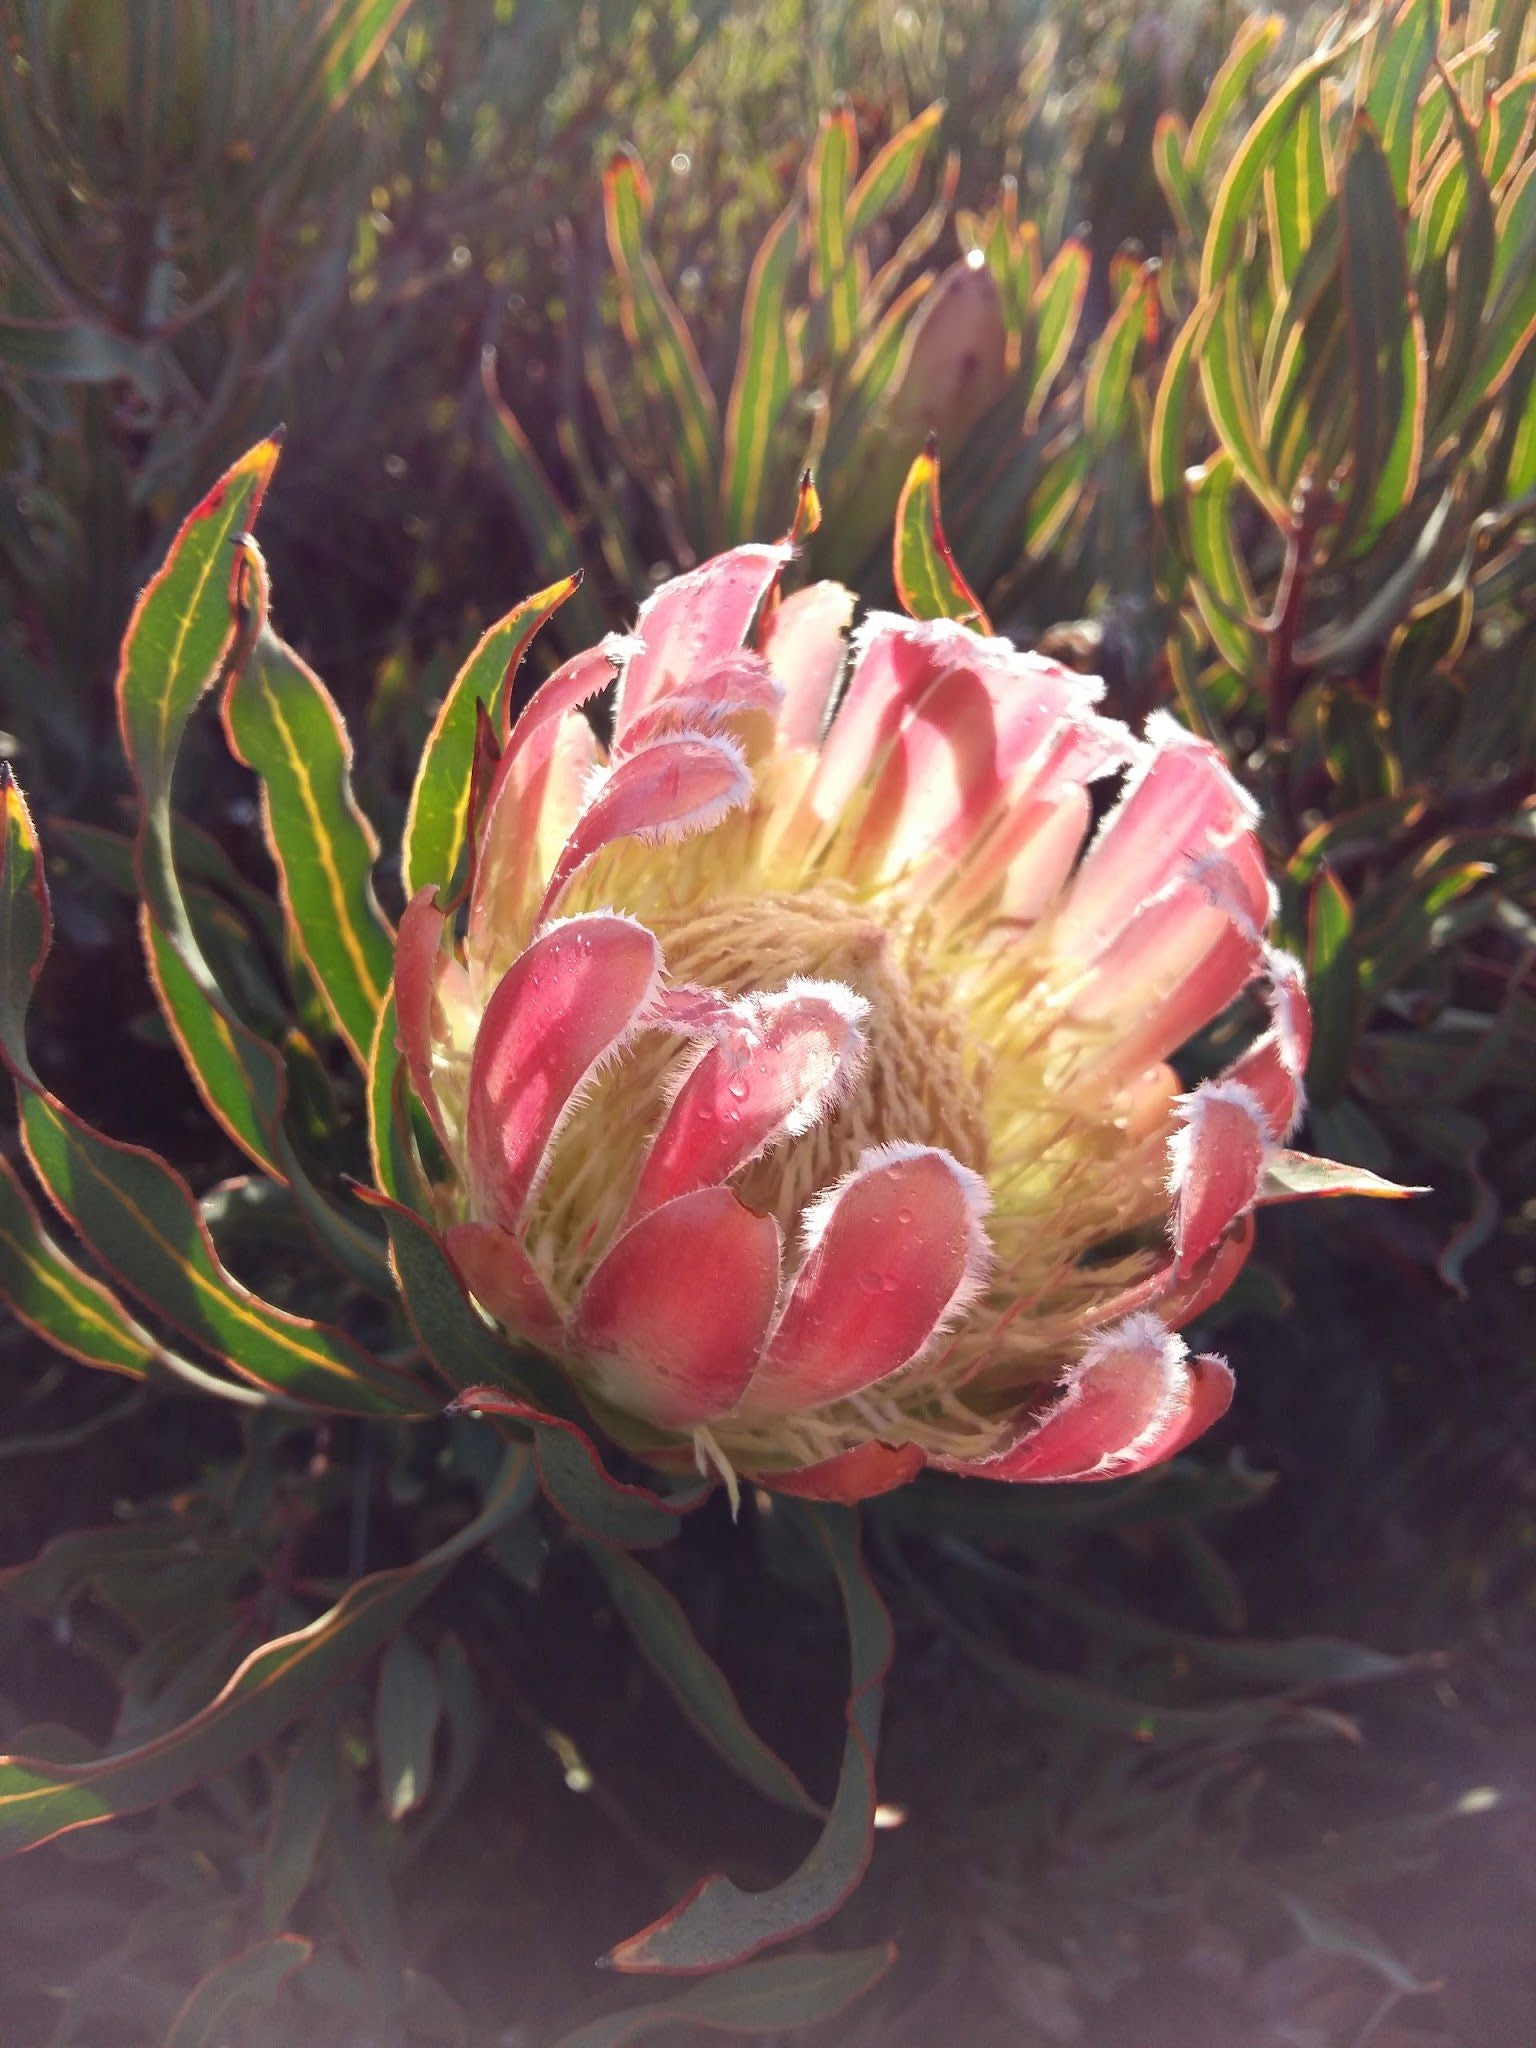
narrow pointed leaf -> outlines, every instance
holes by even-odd
[[[1307,981],[1313,1016],[1313,1037],[1306,1078],[1309,1097],[1319,1107],[1328,1108],[1337,1100],[1345,1085],[1358,1028],[1360,999],[1354,911],[1350,898],[1331,871],[1325,870],[1314,883],[1309,906]]]
[[[1184,159],[1190,177],[1199,184],[1206,179],[1215,150],[1223,137],[1233,129],[1237,109],[1257,70],[1274,48],[1285,27],[1284,18],[1273,14],[1250,17],[1239,29],[1230,51],[1216,74],[1201,110],[1190,133]]]
[[[1385,33],[1375,58],[1365,109],[1379,135],[1398,204],[1407,204],[1417,104],[1434,55],[1441,0],[1405,0]]]
[[[764,490],[770,471],[770,457],[794,383],[797,359],[788,323],[788,290],[799,241],[800,217],[797,206],[786,207],[763,240],[750,269],[741,320],[741,341],[725,424],[725,541],[729,544],[761,537]]]
[[[851,108],[840,104],[822,116],[806,175],[810,217],[813,291],[825,308],[827,353],[835,364],[851,351],[855,339],[859,296],[858,275],[848,247],[848,215],[859,144]]]
[[[1287,506],[1270,473],[1260,423],[1257,376],[1247,324],[1246,300],[1237,277],[1228,278],[1219,289],[1215,309],[1200,358],[1201,384],[1211,419],[1240,477],[1259,504],[1279,523],[1287,518]]]
[[[427,739],[411,795],[402,844],[402,884],[407,900],[426,884],[445,889],[453,879],[464,845],[476,728],[476,704],[483,704],[494,730],[504,732],[509,714],[513,683],[526,651],[539,628],[581,588],[578,572],[562,579],[522,602],[484,633],[450,685]]]
[[[1042,277],[1031,306],[1035,335],[1035,359],[1029,397],[1029,418],[1037,419],[1068,356],[1076,336],[1091,269],[1090,253],[1081,241],[1073,240],[1064,243]]]
[[[1369,33],[1373,23],[1368,17],[1338,42],[1292,72],[1273,95],[1247,133],[1227,169],[1216,196],[1202,256],[1200,287],[1203,294],[1210,294],[1232,271],[1239,241],[1260,198],[1263,176],[1296,118],[1302,101],[1315,84]]]
[[[648,2005],[598,2018],[563,2036],[555,2048],[625,2048],[662,2028],[670,2040],[678,2027],[698,2028],[734,2036],[788,2033],[836,2017],[886,1975],[895,1957],[894,1944],[832,1954],[800,1954],[748,1963]]]
[[[15,1170],[0,1157],[0,1298],[18,1320],[56,1348],[85,1364],[136,1379],[144,1378],[158,1358],[159,1348],[107,1287],[84,1271],[50,1238]]]
[[[940,514],[938,451],[931,441],[909,470],[897,507],[894,546],[894,579],[901,604],[917,619],[956,619],[971,623],[986,634],[992,630],[979,600],[966,582],[945,540]]]
[[[275,1308],[241,1286],[222,1266],[188,1186],[166,1163],[147,1151],[105,1137],[71,1112],[39,1082],[30,1065],[26,1043],[26,1001],[49,950],[46,896],[35,836],[15,785],[7,778],[0,792],[5,837],[0,863],[0,1053],[16,1081],[24,1143],[39,1181],[103,1268],[162,1317],[257,1384],[337,1410],[362,1413],[421,1412],[422,1398],[409,1382],[384,1368],[342,1332]]]
[[[352,746],[339,712],[324,684],[283,641],[264,630],[250,657],[231,678],[222,709],[232,751],[259,776],[266,838],[278,870],[281,895],[292,933],[339,1031],[358,1064],[365,1066],[393,966],[392,937],[374,893],[371,875],[379,840],[355,801],[351,778]]]
[[[272,1740],[319,1696],[387,1642],[436,1589],[455,1564],[523,1508],[527,1453],[510,1450],[478,1514],[454,1535],[412,1564],[375,1573],[353,1584],[335,1605],[305,1627],[270,1641],[248,1656],[213,1701],[189,1719],[148,1743],[85,1763],[67,1765],[21,1756],[0,1757],[0,1854],[14,1854],[66,1832],[159,1804],[228,1769]]]
[[[850,241],[863,238],[885,213],[902,203],[911,193],[936,136],[945,110],[945,103],[938,100],[908,121],[876,154],[855,185],[847,206],[846,229]]]
[[[1203,621],[1222,658],[1241,676],[1254,674],[1259,644],[1250,622],[1255,613],[1254,595],[1233,531],[1231,500],[1237,473],[1230,454],[1223,454],[1187,476],[1187,506],[1192,557],[1196,575],[1192,590]]]
[[[746,1893],[724,1876],[709,1877],[668,1915],[617,1946],[608,1960],[619,1969],[636,1972],[701,1972],[745,1961],[766,1947],[811,1929],[834,1913],[862,1878],[872,1850],[875,1802],[874,1763],[878,1741],[884,1679],[892,1652],[891,1624],[860,1558],[856,1516],[844,1510],[802,1507],[799,1512],[832,1566],[848,1625],[851,1673],[847,1732],[837,1790],[822,1834],[801,1866],[780,1884],[762,1893]]]
[[[431,1788],[435,1737],[443,1706],[436,1665],[410,1633],[403,1631],[392,1639],[381,1661],[375,1702],[374,1739],[384,1809],[396,1823],[424,1803]]]
[[[715,402],[688,326],[665,286],[644,239],[651,196],[638,160],[626,151],[613,156],[604,177],[604,202],[608,244],[620,287],[621,316],[640,380],[666,424],[669,446],[693,534],[712,536],[716,522],[716,482],[719,471],[719,424]]]
[[[795,1811],[814,1814],[821,1811],[794,1774],[751,1728],[727,1678],[699,1641],[682,1607],[656,1576],[622,1550],[589,1541],[586,1550],[616,1608],[644,1657],[718,1756],[766,1799]]]
[[[219,1964],[200,1981],[180,2008],[162,2048],[224,2048],[232,2028],[248,2017],[271,2014],[273,2000],[287,1979],[308,1962],[314,1945],[307,1937],[288,1933],[273,1935]]]

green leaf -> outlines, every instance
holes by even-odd
[[[1435,215],[1439,191],[1447,188],[1455,197],[1454,289],[1448,293],[1444,326],[1438,345],[1436,427],[1442,415],[1453,415],[1468,396],[1475,403],[1479,394],[1475,380],[1468,375],[1478,348],[1488,296],[1494,277],[1498,233],[1491,194],[1479,158],[1476,138],[1459,97],[1452,92],[1445,95],[1458,152],[1448,160],[1447,175],[1430,197],[1424,213]],[[1433,254],[1438,255],[1439,227],[1432,219],[1428,232]]]
[[[351,779],[352,747],[340,714],[324,684],[283,641],[264,629],[249,659],[231,674],[222,709],[231,750],[260,777],[264,832],[276,866],[285,913],[297,946],[352,1057],[364,1068],[393,969],[393,939],[373,891],[372,871],[379,840],[355,801]]]
[[[1149,437],[1150,490],[1152,502],[1168,516],[1183,519],[1190,399],[1199,370],[1200,359],[1217,301],[1208,297],[1193,309],[1170,349],[1154,404]]]
[[[272,2003],[285,1980],[307,1963],[313,1951],[313,1942],[297,1934],[280,1934],[267,1938],[216,1966],[197,1985],[179,2011],[162,2048],[226,2048],[231,2028],[248,2015],[270,2015]]]
[[[384,1808],[391,1820],[397,1822],[424,1803],[431,1788],[435,1739],[443,1704],[436,1665],[410,1633],[403,1631],[393,1638],[382,1659],[375,1701],[375,1743]]]
[[[1190,590],[1211,638],[1226,664],[1241,676],[1251,679],[1258,671],[1259,644],[1251,623],[1258,613],[1246,567],[1235,542],[1230,501],[1237,477],[1232,455],[1224,453],[1186,475],[1186,500],[1191,553],[1195,576]]]
[[[1489,298],[1467,378],[1445,414],[1441,430],[1447,434],[1459,428],[1480,403],[1496,395],[1522,358],[1536,333],[1536,161],[1534,157],[1521,171],[1506,194],[1496,217],[1496,245]]]
[[[1282,527],[1288,521],[1288,507],[1268,467],[1260,421],[1257,380],[1241,280],[1235,276],[1227,278],[1217,290],[1214,311],[1200,356],[1201,384],[1211,421],[1245,485],[1271,518]]]
[[[1022,538],[1025,555],[1034,560],[1044,559],[1059,539],[1082,500],[1092,467],[1093,449],[1087,438],[1073,437],[1050,458],[1029,500],[1024,517]]]
[[[1029,399],[1030,421],[1038,418],[1075,339],[1091,270],[1090,254],[1082,241],[1070,240],[1062,245],[1043,275],[1031,305],[1035,336],[1035,359]]]
[[[1496,189],[1515,164],[1529,155],[1533,125],[1536,121],[1536,66],[1531,66],[1509,80],[1492,96],[1479,127],[1478,144],[1483,174],[1489,186]]]
[[[1422,451],[1428,350],[1413,304],[1401,221],[1387,160],[1369,125],[1357,120],[1345,166],[1341,190],[1344,283],[1352,365],[1353,457],[1350,493],[1331,547],[1335,556],[1343,556],[1355,542],[1366,545],[1405,507],[1416,487]]]
[[[939,457],[931,438],[925,452],[912,464],[898,502],[894,531],[894,580],[901,603],[917,619],[955,619],[970,623],[985,634],[992,630],[978,598],[968,586],[951,553],[943,533],[939,504]]]
[[[716,490],[720,467],[718,415],[714,399],[686,321],[667,291],[644,240],[651,195],[639,162],[630,152],[620,152],[611,159],[604,177],[604,205],[608,244],[620,287],[620,308],[624,331],[635,356],[635,373],[664,418],[690,535],[711,539],[716,526]]]
[[[1189,243],[1200,239],[1202,223],[1202,205],[1200,195],[1187,167],[1188,130],[1181,117],[1173,110],[1165,110],[1158,118],[1154,129],[1152,149],[1154,171],[1180,235]]]
[[[171,1731],[134,1748],[71,1766],[23,1756],[0,1757],[0,1853],[13,1854],[66,1832],[160,1804],[223,1772],[272,1740],[317,1697],[378,1650],[432,1594],[454,1565],[522,1507],[528,1454],[510,1450],[478,1514],[454,1535],[412,1564],[378,1572],[354,1583],[334,1606],[297,1631],[273,1639],[249,1655],[211,1703]]]
[[[1407,206],[1413,155],[1415,118],[1420,95],[1434,56],[1441,0],[1403,0],[1378,48],[1364,108],[1379,136],[1397,205]]]
[[[189,1188],[166,1163],[147,1151],[108,1139],[65,1108],[38,1080],[28,1061],[25,1027],[28,996],[46,957],[49,941],[46,894],[36,840],[19,792],[7,774],[0,788],[5,840],[0,862],[0,1051],[17,1084],[24,1144],[41,1184],[100,1265],[165,1319],[260,1386],[348,1413],[421,1413],[421,1396],[406,1380],[387,1370],[342,1332],[270,1306],[243,1287],[222,1267]]]
[[[1155,306],[1155,272],[1143,268],[1137,283],[1128,290],[1089,352],[1083,411],[1085,431],[1098,449],[1107,448],[1125,429],[1130,413],[1130,388],[1138,347],[1146,331],[1149,308]]]
[[[1215,199],[1202,257],[1200,287],[1203,296],[1211,294],[1236,267],[1238,247],[1259,199],[1264,172],[1275,157],[1305,99],[1316,83],[1370,32],[1373,23],[1368,18],[1342,39],[1293,71],[1271,97],[1244,138],[1225,173]]]
[[[1430,1192],[1425,1187],[1396,1184],[1361,1167],[1285,1149],[1272,1155],[1266,1164],[1256,1201],[1263,1206],[1303,1199],[1346,1196],[1392,1199],[1402,1199]]]
[[[1355,916],[1352,902],[1334,873],[1324,870],[1314,885],[1308,907],[1307,977],[1313,1016],[1313,1038],[1306,1076],[1309,1099],[1325,1110],[1338,1100],[1345,1087],[1359,1025],[1359,968],[1354,936]]]
[[[0,369],[65,383],[106,384],[125,382],[133,383],[148,400],[159,402],[163,397],[159,369],[152,352],[124,337],[82,320],[37,322],[0,317]]]
[[[1233,127],[1238,106],[1257,70],[1276,45],[1286,25],[1282,15],[1253,15],[1241,25],[1227,57],[1217,72],[1190,135],[1184,158],[1188,176],[1198,184],[1205,180],[1217,145]]]
[[[487,406],[490,445],[519,512],[525,530],[535,547],[541,572],[565,586],[581,574],[581,547],[575,525],[559,500],[545,470],[516,417],[502,397],[496,375],[497,350],[487,344],[481,355],[481,378]],[[597,644],[604,631],[602,615],[589,591],[576,590],[567,613],[574,637],[582,645]]]
[[[423,751],[409,803],[402,844],[402,882],[407,899],[428,882],[442,890],[452,883],[464,843],[476,736],[476,704],[483,704],[495,731],[506,731],[514,680],[528,648],[541,626],[582,587],[579,571],[528,598],[485,631],[455,677],[439,709]]]
[[[1295,280],[1304,255],[1312,244],[1330,196],[1329,167],[1325,149],[1320,89],[1315,88],[1303,97],[1296,112],[1293,132],[1281,142],[1264,178],[1273,255],[1279,274],[1275,281],[1277,294]]]
[[[793,2031],[837,2016],[885,1976],[896,1956],[892,1943],[839,1954],[803,1954],[746,1964],[643,2007],[606,2015],[562,2036],[555,2048],[624,2048],[660,2027],[702,2028],[736,2036]]]
[[[9,1162],[0,1157],[0,1297],[17,1319],[52,1346],[87,1365],[142,1380],[159,1357],[159,1348],[105,1285],[83,1271],[47,1234],[29,1196]]]
[[[632,1972],[703,1971],[745,1961],[766,1947],[809,1930],[834,1913],[862,1878],[871,1854],[875,1805],[874,1763],[878,1742],[884,1678],[892,1655],[892,1626],[861,1560],[856,1515],[840,1509],[802,1508],[796,1519],[812,1533],[833,1568],[848,1628],[851,1665],[846,1737],[837,1790],[823,1832],[801,1866],[781,1883],[761,1893],[746,1893],[724,1876],[709,1876],[673,1910],[611,1951],[612,1966]]]
[[[742,312],[739,354],[725,422],[725,538],[728,544],[758,537],[770,457],[797,374],[797,354],[789,329],[788,292],[799,241],[799,209],[793,204],[782,212],[759,247],[750,270]]]
[[[164,563],[138,600],[124,641],[117,678],[118,717],[141,803],[135,858],[141,892],[147,959],[161,1007],[205,1102],[229,1136],[263,1168],[289,1185],[323,1243],[367,1285],[379,1284],[378,1251],[336,1213],[303,1172],[281,1128],[288,1084],[281,1055],[238,1018],[200,947],[176,869],[179,848],[189,841],[171,813],[172,780],[190,713],[221,672],[237,667],[250,645],[260,617],[243,599],[265,605],[265,583],[255,548],[232,545],[253,521],[277,458],[277,441],[270,438],[238,461],[183,522]]]
[[[947,104],[939,99],[907,122],[877,153],[854,186],[846,211],[846,234],[851,241],[866,235],[888,211],[903,203],[911,193],[936,136]]]
[[[651,1667],[716,1754],[764,1798],[795,1811],[817,1815],[821,1811],[794,1774],[751,1728],[725,1675],[699,1641],[678,1601],[652,1573],[622,1550],[589,1541],[586,1550],[613,1603]]]
[[[392,992],[380,1012],[368,1072],[367,1097],[370,1158],[376,1185],[388,1198],[424,1214],[430,1206],[429,1192],[411,1141],[408,1080],[397,1040],[398,1018]]]
[[[137,601],[124,641],[117,679],[119,722],[141,804],[138,862],[141,887],[153,914],[177,943],[185,946],[188,936],[175,869],[170,797],[176,759],[190,715],[237,649],[236,587],[243,587],[244,563],[232,543],[253,525],[280,451],[277,437],[269,437],[236,462],[185,519],[162,566]]]
[[[432,1365],[447,1385],[459,1391],[487,1383],[521,1398],[532,1398],[543,1411],[563,1406],[559,1376],[534,1354],[511,1347],[473,1307],[437,1233],[420,1216],[389,1196],[358,1188],[358,1198],[381,1213],[389,1236],[391,1265],[407,1317]]]
[[[413,0],[327,0],[327,4],[285,10],[269,24],[266,57],[272,75],[284,82],[274,104],[266,106],[254,140],[256,149],[238,196],[247,205],[272,182],[291,173],[312,152],[371,71]]]
[[[279,1780],[261,1864],[263,1924],[270,1933],[280,1929],[312,1881],[319,1849],[341,1782],[341,1737],[335,1713],[323,1705],[299,1736]]]
[[[624,1548],[659,1547],[675,1539],[681,1516],[693,1510],[713,1489],[713,1479],[667,1497],[613,1478],[585,1428],[558,1411],[548,1414],[521,1396],[493,1385],[465,1388],[447,1412],[499,1416],[532,1430],[540,1482],[549,1501],[582,1536]],[[560,1407],[571,1406],[568,1396]]]
[[[859,150],[853,112],[842,103],[822,115],[806,172],[812,266],[810,287],[825,309],[827,354],[834,364],[842,362],[852,350],[856,336],[859,301],[859,276],[848,248],[848,226],[853,178]]]

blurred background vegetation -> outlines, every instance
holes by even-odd
[[[176,522],[228,460],[281,418],[289,445],[263,524],[284,634],[326,677],[353,723],[367,808],[393,844],[432,711],[479,630],[577,561],[588,580],[558,624],[584,645],[667,572],[734,538],[783,532],[808,460],[828,511],[810,566],[890,603],[889,521],[910,459],[938,433],[947,538],[998,629],[1106,676],[1119,715],[1167,705],[1218,742],[1264,802],[1285,933],[1313,974],[1312,1147],[1437,1190],[1426,1202],[1268,1215],[1256,1263],[1209,1323],[1241,1368],[1233,1417],[1170,1475],[1072,1495],[925,1484],[868,1511],[869,1553],[898,1625],[881,1786],[892,1823],[838,1939],[903,1944],[897,1970],[844,2018],[782,2038],[987,2048],[1529,2048],[1536,2001],[1536,1362],[1536,810],[1536,30],[1523,0],[1259,13],[1232,0],[944,0],[0,0],[0,726],[45,827],[62,936],[40,999],[39,1064],[108,1129],[193,1161],[220,1247],[275,1299],[306,1305],[292,1217],[253,1198],[170,1053],[137,959],[110,681],[124,621]],[[12,2044],[548,2042],[621,2001],[590,1958],[716,1860],[764,1883],[798,1851],[804,1823],[756,1803],[697,1742],[610,1613],[579,1545],[530,1510],[391,1649],[264,1754],[155,1810],[0,1866],[9,1962],[0,2033]],[[262,1635],[306,1617],[303,1592],[422,1554],[484,1480],[468,1440],[237,1413],[59,1366],[16,1324],[0,1335],[0,1529],[13,1597],[0,1617],[0,1742],[65,1721],[93,1747],[171,1729]],[[775,1743],[816,1782],[842,1679],[837,1627],[785,1530],[707,1511],[660,1568]],[[264,868],[248,782],[210,749],[188,797],[212,922],[257,953]],[[285,1929],[315,1945],[281,1987],[239,1959]]]

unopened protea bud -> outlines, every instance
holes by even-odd
[[[969,431],[1003,393],[1007,383],[1007,330],[999,288],[979,249],[947,268],[917,312],[907,339],[902,367],[889,401],[889,417],[909,443],[907,459],[930,433],[946,448],[958,449]]]
[[[454,1175],[439,1194],[447,1242],[466,1284],[492,1318],[558,1357],[615,1434],[661,1464],[688,1455],[778,1489],[848,1500],[902,1483],[924,1465],[1008,1479],[1100,1478],[1133,1472],[1175,1452],[1224,1410],[1231,1378],[1220,1359],[1191,1357],[1174,1329],[1225,1290],[1248,1254],[1253,1205],[1277,1191],[1271,1164],[1298,1115],[1310,1017],[1297,964],[1265,944],[1271,902],[1251,804],[1212,749],[1160,715],[1141,739],[1097,711],[1094,681],[954,624],[872,615],[854,637],[835,714],[851,596],[825,583],[773,604],[785,550],[749,545],[666,585],[643,607],[635,635],[574,658],[540,689],[514,728],[475,820],[475,867],[462,940],[427,889],[401,923],[397,984],[403,1048]],[[1223,1077],[1183,1095],[1168,1058],[1254,982],[1266,991],[1272,1025]],[[618,677],[613,743],[603,751],[579,707]],[[1091,787],[1113,777],[1120,795],[1095,831]]]

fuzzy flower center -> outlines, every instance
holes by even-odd
[[[699,984],[731,999],[778,991],[797,977],[840,983],[870,1006],[862,1027],[869,1051],[856,1089],[809,1130],[775,1145],[732,1184],[747,1207],[775,1218],[790,1243],[806,1204],[855,1168],[866,1149],[889,1141],[940,1145],[984,1175],[988,1156],[984,1056],[961,1026],[946,978],[926,963],[920,934],[881,921],[849,891],[818,889],[721,896],[680,907],[647,910],[647,921],[661,944],[672,984]],[[670,1082],[690,1048],[672,1035],[643,1033],[596,1082],[567,1127],[530,1221],[529,1242],[558,1290],[569,1299],[612,1239],[668,1100]]]

